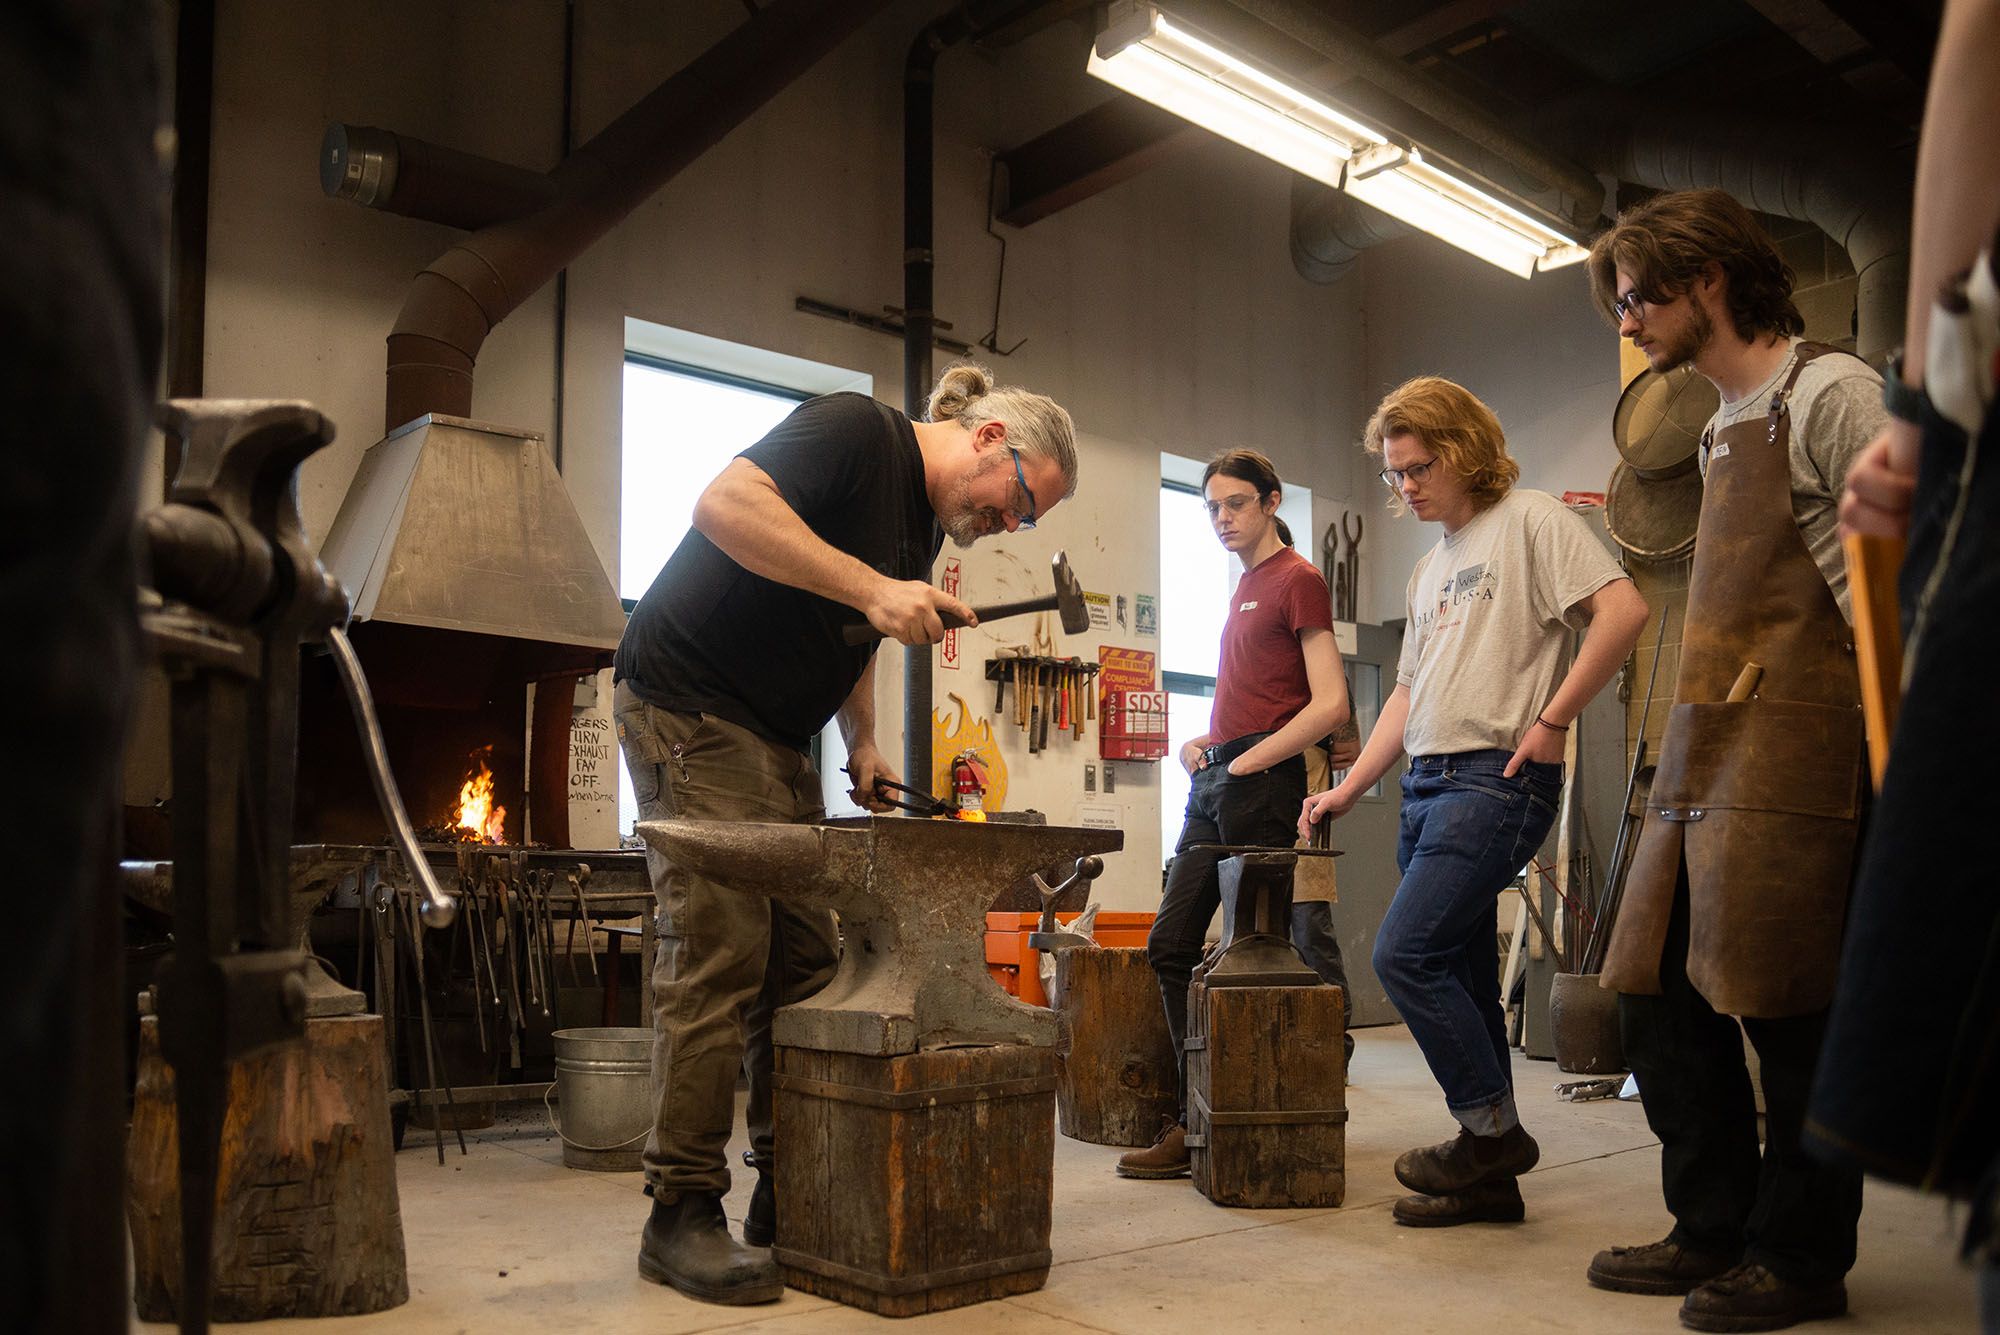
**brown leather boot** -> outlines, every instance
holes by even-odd
[[[1436,1196],[1420,1195],[1398,1199],[1391,1208],[1395,1223],[1412,1227],[1445,1227],[1474,1222],[1520,1222],[1524,1217],[1524,1204],[1515,1177],[1502,1177],[1481,1182],[1456,1193]]]
[[[1768,1331],[1789,1327],[1802,1322],[1842,1316],[1847,1310],[1847,1295],[1843,1280],[1817,1285],[1804,1285],[1788,1282],[1759,1264],[1748,1261],[1692,1290],[1678,1313],[1681,1324],[1690,1329],[1712,1332]]]
[[[1611,1291],[1653,1295],[1684,1295],[1705,1282],[1727,1272],[1737,1264],[1736,1256],[1699,1251],[1685,1247],[1669,1238],[1656,1243],[1633,1247],[1615,1247],[1599,1252],[1588,1267],[1587,1280],[1592,1286]]]
[[[1164,1118],[1160,1136],[1149,1149],[1129,1151],[1118,1160],[1115,1171],[1120,1176],[1138,1179],[1168,1179],[1188,1175],[1190,1168],[1189,1152],[1185,1143],[1186,1129],[1171,1118]]]
[[[1393,1169],[1397,1180],[1410,1189],[1426,1195],[1441,1196],[1457,1194],[1490,1179],[1517,1177],[1530,1171],[1539,1161],[1539,1146],[1518,1123],[1500,1136],[1477,1136],[1463,1129],[1454,1140],[1406,1152],[1397,1159]]]

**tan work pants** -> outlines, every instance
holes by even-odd
[[[658,908],[658,951],[652,977],[656,1116],[642,1161],[654,1192],[725,1192],[731,1182],[725,1152],[733,1123],[735,1074],[744,1069],[750,1088],[748,1122],[759,1165],[769,1167],[771,1148],[771,1012],[810,995],[831,979],[839,948],[834,919],[829,911],[799,909],[689,873],[648,847],[647,860]],[[648,704],[621,681],[616,688],[613,713],[643,820],[666,819],[810,822],[824,817],[819,776],[805,755],[712,715],[669,712]]]

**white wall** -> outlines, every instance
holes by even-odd
[[[1441,535],[1438,526],[1388,512],[1386,489],[1372,475],[1381,464],[1358,450],[1361,429],[1378,398],[1411,376],[1435,373],[1462,384],[1494,409],[1522,470],[1521,485],[1560,495],[1564,490],[1604,491],[1617,458],[1609,431],[1620,388],[1617,338],[1590,303],[1585,269],[1578,264],[1524,281],[1429,237],[1413,236],[1364,253],[1362,264],[1367,353],[1361,408],[1349,432],[1358,471],[1373,489],[1362,556],[1364,620],[1377,621],[1403,616],[1407,582],[1415,563]]]
[[[1029,342],[994,367],[1002,377],[1054,395],[1073,412],[1083,437],[1082,490],[1035,533],[963,552],[965,595],[978,602],[1035,586],[1052,550],[1065,546],[1088,589],[1157,595],[1157,457],[1253,444],[1332,507],[1355,495],[1353,439],[1366,412],[1360,281],[1319,288],[1295,276],[1287,252],[1288,177],[1282,169],[1218,141],[1028,229],[1010,230],[1001,336]],[[364,448],[381,435],[384,341],[414,273],[452,242],[451,230],[325,200],[317,186],[315,153],[329,119],[375,125],[540,169],[558,159],[562,7],[539,0],[413,5],[384,0],[225,1],[219,6],[206,381],[210,396],[292,396],[314,401],[342,428],[339,443],[306,466],[301,499],[310,530],[325,534]],[[941,5],[895,4],[683,173],[570,267],[563,463],[568,488],[609,571],[617,558],[620,371],[626,315],[871,373],[884,400],[900,399],[900,343],[793,311],[799,294],[869,311],[901,301],[900,67],[911,36]],[[984,231],[989,152],[1022,142],[1109,95],[1082,73],[1086,38],[1068,23],[1004,52],[951,51],[941,59],[937,110],[936,309],[969,342],[990,327],[997,245]],[[736,0],[583,0],[578,12],[576,131],[580,142],[744,19]],[[554,429],[554,302],[546,288],[493,332],[480,356],[473,415],[531,431]],[[1158,891],[1157,785],[1144,766],[1119,765],[1128,844],[1102,884],[1109,908],[1152,907]],[[1059,743],[1032,760],[1009,737],[1010,807],[1037,806],[1057,821],[1073,820],[1089,744]],[[982,714],[993,701],[974,664],[1026,631],[998,625],[968,637],[966,672],[938,672],[937,702],[956,689]],[[880,673],[884,752],[900,755],[900,667]],[[1064,650],[1094,658],[1093,636]]]

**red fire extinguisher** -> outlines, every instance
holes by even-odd
[[[963,820],[985,820],[983,805],[987,777],[983,766],[972,752],[967,751],[954,756],[951,767],[952,789],[957,808],[956,817]]]

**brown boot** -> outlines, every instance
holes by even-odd
[[[1587,1280],[1592,1286],[1611,1291],[1653,1295],[1684,1295],[1705,1282],[1727,1272],[1738,1263],[1735,1256],[1699,1251],[1684,1247],[1669,1238],[1656,1243],[1633,1247],[1613,1247],[1598,1253],[1588,1267]]]
[[[1395,1162],[1394,1173],[1399,1182],[1413,1191],[1432,1196],[1455,1195],[1490,1179],[1517,1177],[1530,1171],[1539,1161],[1539,1146],[1518,1123],[1500,1136],[1477,1136],[1463,1129],[1454,1140],[1405,1152]]]
[[[1847,1293],[1841,1279],[1818,1285],[1791,1284],[1757,1263],[1747,1262],[1695,1288],[1686,1298],[1679,1312],[1680,1324],[1690,1329],[1713,1332],[1767,1331],[1789,1327],[1802,1322],[1842,1316],[1847,1310]]]
[[[1115,1172],[1120,1176],[1138,1179],[1169,1179],[1187,1175],[1191,1167],[1185,1128],[1171,1118],[1165,1118],[1159,1137],[1151,1148],[1129,1152],[1118,1159]]]
[[[1485,1181],[1457,1193],[1437,1196],[1421,1195],[1398,1199],[1391,1208],[1395,1223],[1412,1227],[1445,1227],[1474,1222],[1520,1222],[1524,1217],[1524,1205],[1515,1177],[1503,1177]]]

